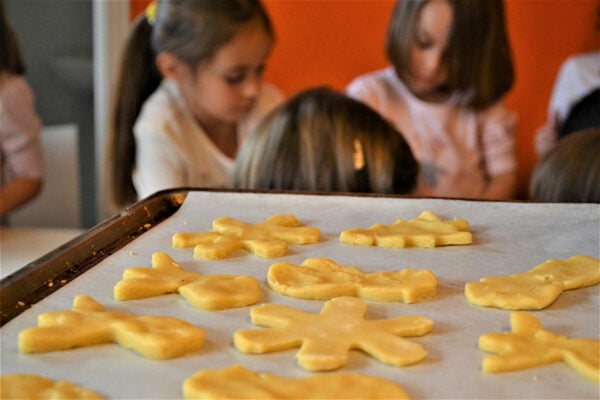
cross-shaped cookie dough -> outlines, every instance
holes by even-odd
[[[409,247],[432,248],[437,246],[458,245],[472,244],[472,234],[468,222],[462,219],[448,220],[444,221],[431,211],[425,211],[417,217],[408,221],[398,220],[391,225],[376,224],[367,229],[351,229],[343,231],[340,236],[340,241],[344,243],[361,246],[374,246],[388,248],[404,248]]]
[[[557,335],[544,329],[538,318],[525,312],[512,312],[510,318],[510,322],[512,330],[510,333],[490,333],[482,335],[479,339],[479,346],[481,350],[498,354],[486,356],[483,360],[482,367],[485,372],[499,372],[519,370],[562,361],[588,379],[595,382],[600,382],[600,340],[586,339],[570,339],[566,337]]]
[[[422,336],[431,330],[433,323],[430,319],[419,316],[404,316],[382,320],[369,320],[363,319],[367,309],[366,303],[359,299],[351,297],[338,297],[326,302],[320,314],[307,313],[286,306],[269,304],[253,307],[250,312],[252,322],[257,325],[267,326],[273,329],[238,330],[234,335],[234,346],[243,353],[259,354],[301,346],[296,356],[300,366],[307,370],[314,371],[332,370],[342,367],[347,362],[348,352],[352,349],[359,349],[371,355],[384,363],[396,366],[404,366],[414,364],[425,358],[427,354],[421,345],[405,340],[400,336]]]
[[[114,286],[114,299],[119,300],[128,300],[145,298],[178,292],[191,304],[195,307],[207,310],[218,310],[251,305],[259,301],[262,295],[261,287],[254,277],[243,275],[225,275],[221,274],[209,275],[203,275],[186,271],[168,255],[162,252],[155,252],[152,256],[152,268],[140,267],[126,269],[123,274],[123,279]]]
[[[244,249],[259,257],[266,258],[280,257],[287,254],[287,244],[312,244],[320,241],[320,230],[314,227],[302,226],[295,216],[290,214],[273,215],[262,223],[250,224],[231,218],[224,217],[213,221],[213,232],[187,233],[176,233],[172,238],[172,247],[181,248],[194,247],[194,258],[218,259],[226,258],[238,249]]]
[[[377,301],[402,301],[406,303],[412,303],[434,297],[438,286],[438,281],[434,274],[427,270],[406,269],[402,271],[366,273],[355,267],[342,266],[327,258],[311,258],[306,260],[299,266],[283,262],[274,264],[270,267],[267,277],[269,286],[275,291],[292,297],[305,299],[326,300],[336,297],[345,296],[354,296]]]
[[[164,316],[133,316],[125,313],[107,312],[104,307],[88,296],[80,295],[74,298],[72,311],[60,311],[43,313],[38,316],[38,326],[21,331],[19,335],[19,352],[24,353],[34,353],[55,351],[106,343],[117,343],[126,348],[131,349],[147,358],[154,359],[169,359],[198,351],[203,344],[205,335],[204,330],[180,319]]]

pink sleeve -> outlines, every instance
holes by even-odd
[[[493,176],[509,172],[515,172],[517,168],[515,130],[516,132],[517,117],[515,113],[507,109],[502,100],[483,112],[480,116],[480,122],[482,129],[482,142],[485,162],[488,173]]]
[[[41,122],[36,112],[34,95],[26,81],[20,77],[13,77],[3,80],[0,90],[0,150],[2,158],[2,169],[6,168],[10,179],[17,177],[43,178],[45,171],[42,146],[40,140]]]

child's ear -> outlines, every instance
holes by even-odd
[[[180,60],[172,54],[167,52],[160,52],[156,58],[156,64],[159,71],[163,77],[178,81],[182,79],[184,75],[183,75],[187,69],[187,65]]]

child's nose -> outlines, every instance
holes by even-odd
[[[262,77],[259,75],[253,75],[248,77],[244,83],[243,88],[243,93],[244,97],[249,98],[253,98],[257,97],[262,83]]]

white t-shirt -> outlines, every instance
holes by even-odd
[[[593,52],[572,56],[565,60],[561,66],[554,85],[548,108],[547,123],[536,132],[535,146],[538,158],[543,158],[555,145],[558,140],[558,131],[561,124],[564,123],[572,108],[581,100],[595,89],[600,87],[600,51]]]
[[[188,110],[174,82],[164,79],[160,86],[145,103],[134,127],[136,150],[136,160],[132,178],[139,200],[160,190],[181,187],[201,187],[222,188],[231,187],[235,160],[222,153],[197,123]],[[267,113],[283,100],[283,96],[275,87],[264,83],[255,108],[238,126],[238,139],[240,144]]]
[[[418,193],[423,196],[481,198],[490,177],[516,170],[515,137],[516,116],[500,102],[478,113],[460,106],[457,95],[442,103],[429,103],[416,98],[399,78],[391,66],[359,77],[349,84],[346,93],[370,106],[396,127],[404,136],[421,166]]]

